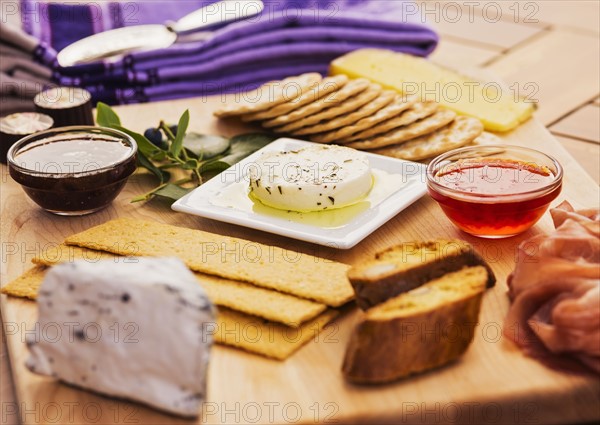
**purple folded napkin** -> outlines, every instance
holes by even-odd
[[[35,38],[25,33],[19,28],[4,22],[0,27],[0,117],[16,112],[34,111],[33,97],[40,91],[46,88],[53,83],[53,70],[43,64],[49,57],[46,53],[50,51],[53,58],[55,53],[48,49]]]
[[[213,2],[209,0],[180,0],[124,1],[71,2],[71,4],[44,0],[21,0],[20,9],[23,29],[41,42],[46,44],[59,51],[70,44],[92,34],[122,27],[147,24],[161,24],[167,21],[174,21],[191,12]]]
[[[97,98],[113,103],[126,103],[244,91],[270,80],[311,71],[326,73],[330,62],[341,55],[359,48],[384,48],[426,57],[436,46],[438,37],[429,27],[421,23],[413,3],[399,0],[351,0],[323,1],[265,0],[265,9],[260,16],[225,26],[214,31],[210,38],[202,42],[177,43],[166,49],[134,53],[116,61],[62,68],[55,64],[58,84],[84,86]],[[45,8],[50,19],[37,24],[30,19],[25,21],[25,29],[58,50],[74,40],[99,31],[134,24],[131,19],[125,19],[126,7],[137,4],[135,24],[158,23],[176,19],[210,2],[203,1],[112,2],[71,5],[30,0],[21,0],[23,4]],[[73,25],[73,16],[78,16],[77,25]]]

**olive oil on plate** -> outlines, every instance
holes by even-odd
[[[342,227],[349,223],[356,217],[373,207],[378,205],[398,190],[397,182],[402,180],[402,176],[373,168],[373,185],[368,195],[362,200],[357,203],[344,207],[335,209],[311,212],[302,212],[282,210],[267,206],[253,197],[246,179],[230,184],[217,193],[209,202],[215,206],[239,210],[244,212],[279,218],[292,222],[301,223],[328,229],[333,229]]]

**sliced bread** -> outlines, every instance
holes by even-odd
[[[368,310],[365,314],[365,318],[355,329],[348,344],[342,370],[348,380],[357,383],[382,383],[387,382],[449,363],[465,352],[473,337],[478,318],[482,296],[489,278],[486,268],[482,266],[476,266],[449,273],[408,292],[404,293]]]
[[[477,254],[469,243],[459,240],[446,240],[441,239],[423,242],[407,242],[387,249],[376,254],[374,258],[352,268],[347,273],[356,295],[356,301],[359,307],[366,310],[404,292],[409,291],[431,280],[453,271],[459,270],[463,267],[481,265],[487,269],[487,279],[486,284],[489,288],[495,284],[495,277],[493,271],[481,256]]]

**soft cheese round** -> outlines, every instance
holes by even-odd
[[[373,183],[372,173],[367,156],[363,153],[347,147],[323,145],[325,146],[313,146],[294,151],[265,153],[249,168],[250,186],[252,195],[265,205],[280,209],[303,212],[318,211],[345,207],[361,201],[370,191]]]

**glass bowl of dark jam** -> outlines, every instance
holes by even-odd
[[[15,143],[10,149],[7,155],[10,176],[20,184],[29,197],[42,208],[54,214],[70,216],[90,214],[108,206],[122,190],[128,178],[136,169],[137,145],[131,137],[119,131],[107,128],[90,126],[76,126],[51,129],[28,136]]]
[[[523,147],[504,145],[486,145],[462,148],[450,151],[435,158],[429,165],[427,171],[427,182],[429,194],[437,201],[447,217],[460,229],[472,235],[485,238],[502,238],[514,236],[527,230],[537,222],[546,211],[553,200],[560,194],[562,187],[563,169],[557,160],[539,151]]]

